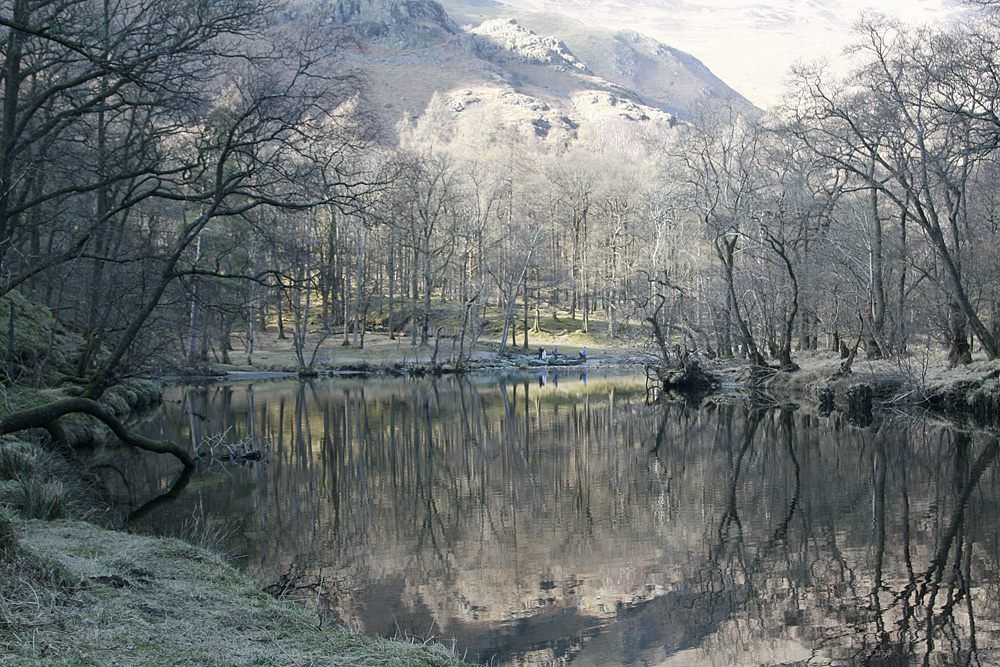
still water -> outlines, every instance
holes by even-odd
[[[509,665],[1000,665],[1000,559],[996,438],[982,433],[959,433],[910,416],[886,417],[864,428],[791,408],[751,411],[738,401],[711,401],[701,406],[647,403],[643,377],[535,374],[516,377],[291,381],[168,388],[167,401],[146,433],[185,442],[250,442],[268,451],[265,463],[208,465],[179,490],[170,488],[177,472],[168,456],[122,461],[128,485],[117,488],[122,503],[138,510],[130,523],[138,530],[171,534],[182,522],[228,523],[232,532],[220,547],[263,588],[302,601],[326,620],[373,634],[437,639],[454,646],[469,662]]]

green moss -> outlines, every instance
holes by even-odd
[[[56,321],[48,308],[32,302],[16,290],[0,297],[0,358],[10,367],[32,374],[42,366],[45,371],[44,375],[50,379],[55,376],[55,371],[69,363],[77,354],[82,344],[82,339],[70,333]]]
[[[126,421],[138,410],[143,410],[159,401],[160,387],[158,383],[148,380],[131,379],[107,389],[100,402],[107,406],[121,421]],[[72,448],[101,445],[111,437],[110,430],[97,419],[81,414],[68,414],[58,420],[67,444]],[[53,389],[38,390],[22,387],[15,387],[7,392],[6,401],[0,404],[0,416],[66,399],[70,396],[61,390]],[[2,461],[0,461],[0,476],[2,476]]]
[[[7,388],[4,394],[4,400],[0,402],[0,415],[10,414],[22,410],[31,408],[65,398],[65,394],[59,391],[50,389],[43,389],[37,390],[18,386]]]
[[[46,352],[55,324],[55,319],[47,308],[31,302],[18,292],[12,292],[0,297],[0,321],[4,326],[0,328],[4,333],[0,338],[0,353],[24,355],[40,359]],[[9,337],[12,331],[14,336],[13,345]]]

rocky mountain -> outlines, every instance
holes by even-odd
[[[694,57],[632,30],[625,30],[612,33],[592,32],[579,38],[574,44],[574,49],[588,64],[595,74],[614,84],[631,90],[648,104],[682,117],[688,116],[693,106],[704,100],[734,100],[739,104],[749,104]]]
[[[563,70],[571,68],[587,74],[587,66],[578,60],[561,41],[553,37],[542,37],[521,26],[513,19],[493,19],[485,22],[467,32],[473,36],[475,54],[497,64],[512,63],[524,63],[554,66]]]
[[[332,27],[346,27],[363,41],[394,49],[415,49],[431,47],[446,41],[461,31],[440,4],[427,0],[320,0],[312,3],[307,2],[298,4],[301,9],[314,14],[324,23]]]
[[[693,57],[634,31],[610,32],[565,19],[511,9],[519,17],[505,16],[505,6],[492,2],[484,14],[482,4],[451,2],[452,11],[459,7],[457,19],[435,0],[301,0],[295,11],[308,13],[331,30],[347,30],[363,44],[346,56],[368,77],[372,99],[391,127],[400,121],[417,122],[433,116],[434,122],[473,132],[484,123],[504,124],[544,142],[564,142],[603,123],[662,123],[671,126],[687,118],[700,104],[727,103],[752,106]]]
[[[854,41],[853,30],[861,12],[873,10],[898,17],[907,22],[945,24],[977,11],[977,3],[960,0],[770,0],[766,2],[736,2],[729,0],[531,0],[475,0],[438,0],[459,24],[477,23],[500,14],[514,18],[536,32],[550,35],[550,29],[541,27],[537,23],[562,19],[564,23],[582,22],[588,26],[602,26],[610,30],[638,29],[645,35],[702,58],[713,72],[759,105],[766,106],[780,101],[789,71],[797,62],[836,61],[841,58],[844,48]],[[575,42],[561,28],[557,33],[578,56],[586,60]]]

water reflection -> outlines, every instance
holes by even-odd
[[[646,405],[642,378],[549,376],[544,377],[260,383],[175,390],[153,433],[193,441],[231,427],[225,438],[270,443],[268,464],[210,470],[196,475],[173,502],[135,520],[137,528],[157,532],[196,511],[230,516],[240,529],[228,551],[247,555],[240,564],[262,587],[294,597],[367,633],[454,639],[470,661],[519,665],[724,665],[823,664],[883,665],[998,664],[997,439],[984,435],[957,434],[921,421],[889,419],[866,429],[788,409],[750,411],[741,405]],[[162,458],[129,462],[128,480],[144,480],[118,493],[135,507],[168,491],[174,472]]]

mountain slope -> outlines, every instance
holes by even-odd
[[[362,41],[396,49],[411,49],[432,46],[448,39],[461,31],[439,3],[427,0],[319,0],[315,2],[298,3],[301,8],[322,18],[327,25],[347,27]]]
[[[761,106],[779,101],[790,67],[799,61],[836,60],[841,56],[843,48],[853,41],[853,28],[861,12],[871,10],[898,16],[907,22],[944,24],[976,10],[976,3],[951,0],[771,0],[767,2],[735,2],[731,0],[527,0],[503,0],[503,4],[490,0],[441,0],[444,7],[458,23],[477,23],[501,11],[538,32],[547,32],[529,21],[527,17],[544,11],[551,17],[561,13],[567,21],[580,20],[591,26],[603,26],[610,30],[639,29],[646,35],[698,56],[717,74]],[[559,36],[581,57],[587,60],[570,38],[560,31]]]
[[[370,80],[371,96],[390,126],[405,121],[439,124],[442,136],[485,127],[508,126],[539,141],[565,143],[582,133],[599,134],[602,123],[663,123],[670,126],[690,115],[699,104],[727,102],[751,106],[692,57],[634,32],[613,33],[588,28],[576,22],[539,15],[502,16],[503,6],[490,6],[491,17],[481,12],[473,25],[467,11],[456,21],[434,0],[325,0],[309,3],[304,0],[298,10],[310,13],[331,30],[347,30],[365,45],[347,56]]]
[[[496,17],[509,17],[536,33],[557,35],[568,48],[598,76],[629,89],[646,102],[683,118],[688,116],[693,108],[705,100],[732,101],[739,106],[752,106],[749,102],[714,74],[699,60],[691,55],[634,30],[612,30],[602,27],[605,23],[586,24],[571,16],[540,10],[534,11],[518,7],[534,5],[547,7],[550,3],[520,1],[508,4],[489,0],[442,0],[441,4],[453,19],[465,28]],[[636,12],[635,3],[620,12]]]

